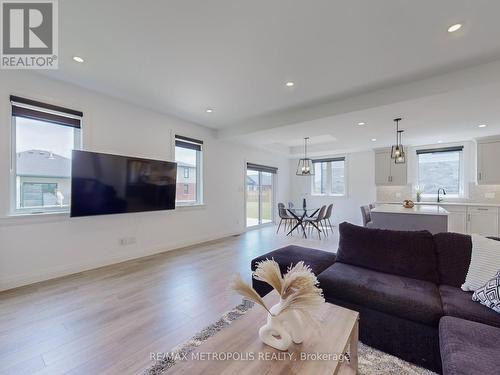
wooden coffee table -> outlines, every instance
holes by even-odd
[[[293,344],[287,352],[281,352],[262,343],[258,336],[258,330],[266,321],[267,312],[257,304],[243,316],[210,338],[187,357],[186,361],[180,362],[165,373],[168,374],[229,374],[233,375],[288,374],[357,374],[358,327],[359,313],[354,311],[325,302],[316,315],[320,318],[320,331],[309,337],[301,344]],[[278,296],[273,291],[264,298],[269,307],[278,302]],[[339,356],[348,351],[350,360],[342,360]],[[238,359],[228,359],[230,354]]]

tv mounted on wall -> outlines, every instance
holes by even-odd
[[[75,217],[114,214],[175,209],[176,187],[177,163],[170,162],[84,151],[74,150],[72,156],[71,201],[71,217]]]

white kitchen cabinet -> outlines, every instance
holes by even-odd
[[[390,158],[390,152],[375,152],[375,181],[376,185],[390,185],[390,164],[387,159]]]
[[[500,140],[485,139],[477,140],[477,180],[479,185],[496,184],[500,184],[500,170],[498,163],[500,160]]]
[[[396,186],[405,185],[407,184],[407,163],[401,164],[395,164],[393,159],[391,159],[391,184]]]
[[[499,211],[497,207],[485,207],[476,206],[472,207],[467,207],[467,233],[472,234],[477,234],[485,236],[499,236]]]
[[[448,231],[451,232],[465,234],[467,233],[467,206],[444,205],[440,206],[449,212],[448,219]]]
[[[407,163],[401,164],[395,164],[393,159],[391,157],[391,149],[385,149],[381,150],[375,150],[375,182],[377,186],[387,185],[391,185],[398,186],[407,184]]]

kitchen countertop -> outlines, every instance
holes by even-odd
[[[447,205],[452,206],[471,206],[494,207],[500,207],[500,203],[492,203],[470,202],[453,202],[443,201],[439,203],[435,202],[414,202],[416,206],[417,205],[423,205],[438,206],[436,205],[445,206]],[[376,204],[383,205],[398,205],[402,206],[402,201],[400,202],[396,202],[390,201],[392,202],[376,202]]]
[[[381,204],[383,205],[378,205],[370,211],[373,213],[403,214],[426,215],[439,215],[446,216],[450,213],[443,208],[436,205],[416,205],[412,208],[406,208],[401,205],[387,204]]]

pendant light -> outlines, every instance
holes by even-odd
[[[391,157],[392,159],[396,159],[401,156],[402,153],[404,153],[404,149],[402,143],[401,144],[400,139],[399,122],[403,119],[401,118],[397,118],[393,120],[396,124],[396,143],[392,146],[391,153]]]
[[[398,141],[399,149],[399,154],[395,159],[395,164],[404,164],[406,161],[406,157],[403,145],[402,144],[402,135],[404,131],[405,130],[398,130],[398,137],[399,143]]]
[[[296,172],[297,177],[298,176],[310,176],[314,175],[314,166],[312,162],[312,160],[307,157],[307,142],[309,139],[309,137],[305,137],[307,138],[304,138],[304,158],[303,158],[299,160]]]

